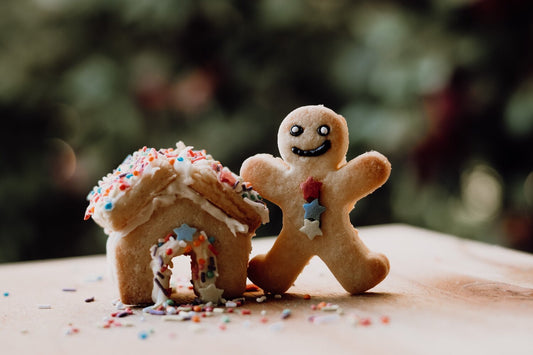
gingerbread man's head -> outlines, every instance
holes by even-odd
[[[278,147],[282,158],[289,164],[295,167],[312,164],[316,168],[321,168],[337,170],[341,165],[346,164],[346,155],[349,143],[347,124],[345,119],[331,110],[321,105],[315,106],[306,106],[298,108],[288,114],[281,124],[278,133]]]

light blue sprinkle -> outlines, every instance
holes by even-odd
[[[184,158],[183,157],[179,157],[178,156],[177,161],[182,162],[184,161]]]
[[[108,202],[104,205],[104,209],[109,211],[109,210],[113,209],[113,205],[112,202]]]
[[[213,244],[215,241],[215,237],[211,237],[213,236],[209,237],[208,236],[208,240],[210,244]]]

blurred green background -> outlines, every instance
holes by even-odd
[[[206,150],[237,173],[245,157],[262,152],[278,155],[276,140],[278,125],[288,112],[301,105],[323,104],[344,115],[348,122],[351,142],[348,159],[371,149],[384,153],[394,165],[389,183],[358,203],[351,216],[355,226],[401,222],[533,252],[533,2],[510,0],[311,1],[295,0],[230,1],[202,0],[4,0],[0,2],[0,112],[2,123],[0,139],[0,258],[1,262],[100,253],[105,252],[105,234],[93,221],[83,221],[87,194],[100,178],[118,165],[126,155],[145,145],[158,148],[174,146],[177,140]],[[272,208],[272,223],[259,229],[258,235],[273,235],[280,229],[280,211]]]

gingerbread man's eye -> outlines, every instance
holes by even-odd
[[[317,130],[317,133],[322,136],[325,136],[329,134],[330,130],[329,126],[325,125],[321,125]]]
[[[302,127],[298,125],[293,125],[290,129],[290,134],[293,136],[297,136],[301,135],[304,131],[303,127]]]

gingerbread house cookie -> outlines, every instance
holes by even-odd
[[[113,172],[102,178],[88,196],[89,202],[85,218],[92,218],[108,233],[107,251],[108,261],[119,290],[121,301],[126,304],[164,303],[171,295],[170,279],[173,256],[189,255],[191,259],[191,275],[195,293],[204,301],[218,302],[221,297],[236,297],[244,292],[246,284],[246,272],[251,245],[251,238],[260,224],[268,222],[268,210],[261,198],[246,182],[216,161],[204,151],[191,149],[180,142],[174,148],[164,149],[142,148],[126,158]]]

